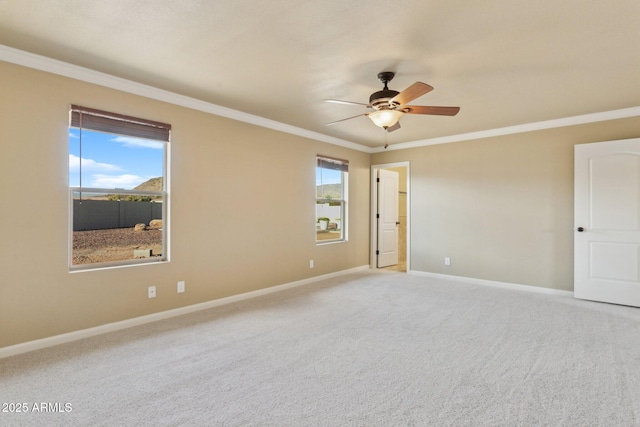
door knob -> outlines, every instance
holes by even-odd
[[[584,227],[578,227],[577,230],[579,232],[583,232],[585,231]]]

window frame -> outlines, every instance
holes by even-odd
[[[316,170],[315,199],[315,241],[316,245],[322,245],[346,242],[348,241],[348,212],[349,164],[349,160],[341,159],[323,155],[316,155]],[[318,203],[340,203],[340,236],[332,239],[318,239]],[[324,168],[327,169],[338,169],[345,168],[341,172],[341,199],[318,197],[318,169],[323,167],[321,165],[324,160],[329,164],[341,164],[342,168]]]
[[[70,272],[88,271],[98,269],[163,263],[169,261],[169,170],[168,166],[171,136],[171,125],[119,114],[79,106],[71,105],[69,112],[70,116],[68,129],[87,130],[115,136],[125,136],[156,141],[163,143],[162,164],[162,187],[161,191],[139,190],[130,190],[119,188],[95,188],[82,186],[82,179],[79,186],[68,185],[69,197],[68,233],[69,237],[68,248],[68,266]],[[132,258],[124,260],[88,263],[84,264],[73,264],[74,251],[73,247],[74,231],[74,202],[76,193],[85,193],[111,195],[115,194],[124,196],[133,195],[159,197],[162,204],[162,252],[161,256],[145,258]],[[82,118],[80,122],[80,126],[76,126],[78,120],[73,114],[79,110],[83,114],[92,114],[123,122],[126,128],[128,124],[134,127],[145,126],[163,129],[152,129],[148,132],[144,131],[138,132],[134,129],[130,132],[118,132],[115,128],[109,132],[109,127],[100,129],[82,127]],[[152,136],[157,135],[164,139]]]

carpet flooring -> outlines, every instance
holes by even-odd
[[[529,426],[640,425],[640,309],[576,300],[566,297],[494,288],[392,272],[363,271],[264,296],[0,360],[0,425],[15,426],[116,426]]]

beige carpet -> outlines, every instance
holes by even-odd
[[[370,271],[336,278],[259,298],[26,354],[0,360],[0,401],[7,410],[10,403],[26,403],[27,413],[0,412],[0,425],[209,426],[382,426],[605,425],[628,426],[640,424],[640,309],[581,301],[569,298],[456,283],[391,272]],[[43,403],[49,411],[33,411]]]

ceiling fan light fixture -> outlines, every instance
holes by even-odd
[[[374,124],[385,129],[395,125],[399,120],[403,114],[401,111],[388,109],[381,109],[383,110],[374,111],[367,116],[372,120]]]

